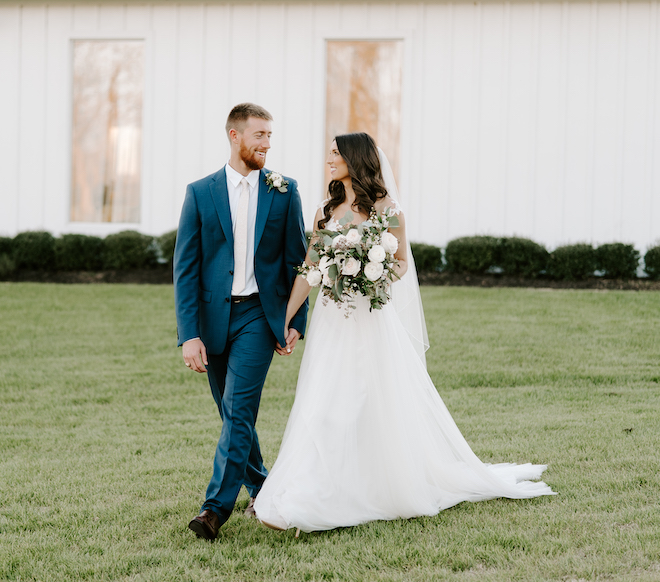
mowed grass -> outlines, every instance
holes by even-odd
[[[214,544],[197,539],[186,527],[202,502],[221,425],[205,379],[185,369],[176,346],[172,287],[162,286],[0,284],[0,580],[242,581],[621,580],[660,580],[660,293],[451,288],[422,289],[432,347],[427,354],[429,373],[475,453],[488,462],[536,462],[550,465],[544,477],[559,495],[523,501],[502,500],[462,504],[432,517],[386,522],[299,536],[271,531],[242,516],[248,497],[242,491],[235,512]],[[275,358],[264,390],[258,427],[267,464],[274,462],[294,394],[301,349],[292,358]],[[330,353],[324,365],[341,365]]]

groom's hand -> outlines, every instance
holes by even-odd
[[[199,337],[184,342],[182,346],[182,353],[184,361],[187,367],[197,372],[202,373],[206,372],[205,365],[208,365],[208,360],[205,346]]]
[[[284,347],[280,346],[279,341],[276,345],[276,350],[278,354],[283,356],[290,355],[293,353],[296,344],[301,335],[298,331],[293,328],[289,328],[286,340],[286,344]]]

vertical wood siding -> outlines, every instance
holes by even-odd
[[[21,47],[21,13],[19,7],[0,7],[0,78],[6,79],[0,88],[0,234],[15,233],[18,226],[18,194],[20,189],[19,176],[19,119],[20,107],[19,102],[21,74],[18,55]]]
[[[660,16],[657,0],[643,2],[361,3],[225,3],[153,5],[82,4],[25,7],[2,4],[0,17],[0,235],[41,227],[56,233],[76,231],[103,234],[120,230],[125,225],[69,223],[71,88],[71,39],[82,38],[134,37],[146,39],[146,61],[141,231],[159,234],[176,226],[186,183],[219,169],[229,154],[223,123],[231,106],[246,99],[266,106],[275,116],[273,143],[267,166],[298,178],[308,221],[323,193],[325,68],[324,43],[325,38],[403,38],[406,46],[400,187],[412,239],[442,245],[454,237],[475,234],[525,235],[551,247],[568,242],[632,241],[641,251],[660,237]]]

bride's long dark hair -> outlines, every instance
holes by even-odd
[[[356,198],[354,205],[363,214],[368,217],[376,201],[387,196],[387,191],[382,174],[378,152],[376,144],[372,137],[365,132],[340,135],[335,138],[339,152],[346,164]],[[329,200],[324,208],[324,216],[319,222],[318,227],[323,229],[332,215],[333,210],[347,200],[343,182],[334,179],[328,185]]]

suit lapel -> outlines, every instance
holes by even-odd
[[[260,172],[260,176],[258,192],[258,203],[255,230],[255,254],[258,247],[264,231],[273,198],[274,188],[269,194],[266,182],[266,171],[262,169]]]
[[[214,175],[210,187],[211,195],[222,229],[229,244],[233,246],[233,234],[231,217],[227,186],[227,180],[225,168],[224,167]]]

